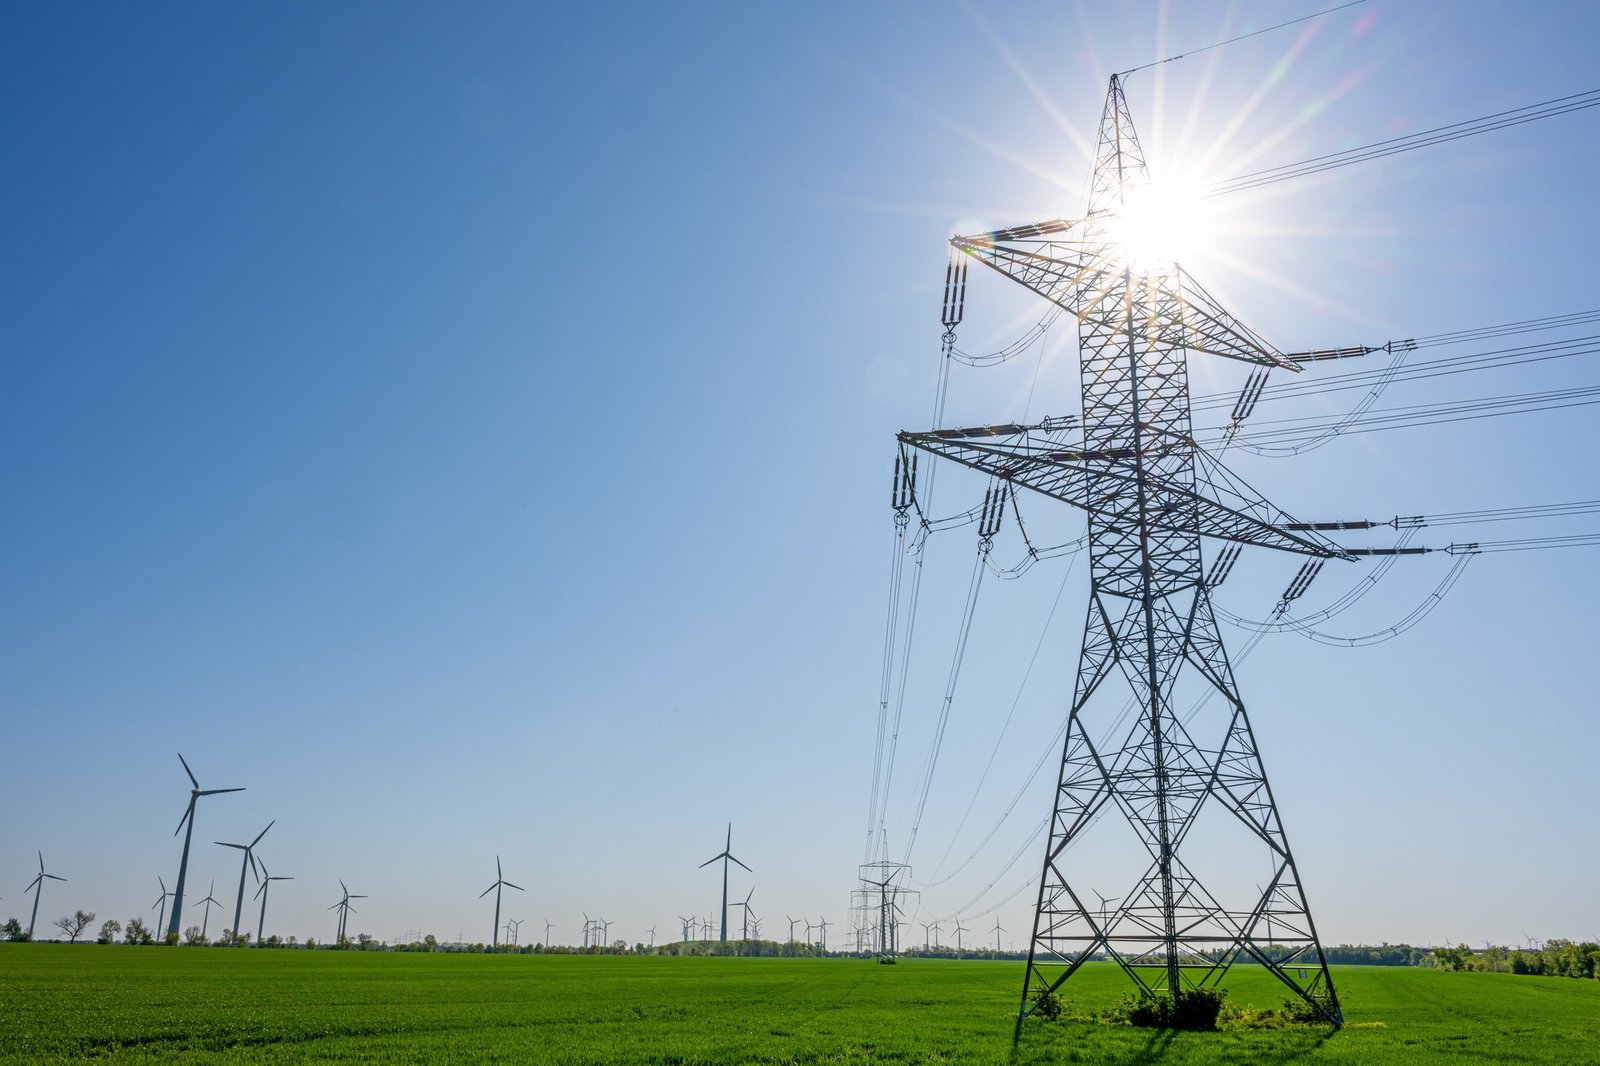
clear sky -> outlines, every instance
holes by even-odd
[[[1316,3],[731,4],[6,3],[0,12],[0,913],[25,917],[40,848],[51,872],[40,923],[79,907],[126,921],[175,880],[187,758],[205,786],[249,789],[201,801],[190,885],[232,901],[238,862],[212,840],[246,840],[276,818],[259,851],[276,875],[268,932],[330,937],[339,878],[365,895],[351,932],[487,939],[496,854],[515,883],[505,914],[573,943],[587,911],[631,943],[715,910],[721,883],[709,859],[733,822],[734,890],[781,936],[787,915],[843,925],[865,839],[889,561],[893,433],[929,421],[938,362],[940,289],[949,234],[1079,213],[1108,74],[1179,52],[1189,57],[1131,76],[1126,95],[1156,176],[1218,179],[1593,89],[1597,6],[1377,1],[1202,53],[1200,47],[1333,5]],[[1350,650],[1274,635],[1236,666],[1316,918],[1328,942],[1595,936],[1595,566],[1590,549],[1481,556],[1428,620],[1395,641]],[[1224,198],[1187,265],[1240,318],[1285,350],[1443,333],[1596,308],[1595,109]],[[986,587],[912,862],[924,888],[918,913],[1026,937],[1052,765],[1001,820],[1062,718],[1078,650],[1086,568],[1062,560]],[[1392,517],[1600,498],[1593,407],[1349,437],[1301,457],[1229,461],[1290,513],[1309,518]],[[934,537],[890,817],[897,842],[928,747],[974,548],[970,527]],[[1038,355],[952,375],[951,425],[1073,412],[1076,345],[1063,323]],[[1384,407],[1593,384],[1592,356],[1393,386]],[[1015,285],[975,271],[960,343],[974,352],[1004,346],[1041,313]],[[1404,563],[1332,632],[1381,631],[1429,595],[1450,564],[1436,555]],[[1218,602],[1263,618],[1296,562],[1249,551]],[[1593,529],[1591,525],[1438,530],[1423,543]],[[1329,569],[1304,602],[1314,610],[1368,570]],[[1195,391],[1237,389],[1241,369],[1196,363]],[[1071,537],[1082,519],[1030,502],[1026,517]],[[977,502],[982,486],[951,477],[940,492],[951,510]],[[1347,409],[1355,391],[1308,399],[1281,417]],[[1062,601],[1026,685],[1019,684],[1059,591]],[[995,824],[993,841],[943,882]]]

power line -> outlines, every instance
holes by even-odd
[[[1335,7],[1244,34],[1136,67],[1120,73],[1119,77],[1195,55],[1283,28],[1356,6],[1365,0],[1352,0]]]
[[[1568,113],[1600,105],[1600,90],[1591,90],[1492,114],[1298,162],[1252,172],[1206,186],[1196,194],[1203,199],[1253,189],[1280,181],[1324,172],[1363,162]]]

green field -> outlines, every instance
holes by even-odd
[[[1350,1023],[1343,1029],[1178,1034],[1081,1023],[1030,1023],[1013,1054],[1011,1024],[1022,968],[1015,962],[903,961],[894,967],[852,960],[436,954],[186,949],[0,944],[0,1061],[45,1062],[83,1058],[272,1061],[627,1063],[1418,1063],[1600,1063],[1600,981],[1352,966],[1334,970]],[[1121,975],[1102,966],[1085,970],[1068,982],[1073,1000],[1083,1006],[1114,999],[1123,990]],[[1266,1007],[1283,997],[1257,975],[1237,969],[1228,984],[1233,998]]]

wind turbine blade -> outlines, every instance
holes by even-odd
[[[708,865],[724,857],[721,853],[720,855],[715,856],[700,864],[699,868],[703,868]]]
[[[41,883],[44,875],[41,872],[24,890],[24,892],[33,890],[35,886]]]
[[[266,890],[268,882],[263,880],[256,893],[253,894],[252,898],[259,898],[264,891]]]
[[[522,887],[509,882],[503,882],[507,887],[511,887],[520,891],[525,891]]]
[[[39,870],[41,874],[44,872],[44,866],[42,858],[42,850],[37,853],[39,861]]]
[[[178,757],[191,781],[194,789],[198,790],[199,787],[198,782],[181,753],[178,753]]]
[[[368,898],[367,894],[353,894],[348,897],[352,899],[361,898]]]
[[[188,821],[192,814],[194,801],[192,797],[190,802],[173,835],[175,836],[182,831],[184,824]]]
[[[260,873],[257,869],[257,861],[252,851],[246,847],[245,854],[251,868],[251,871],[256,881],[261,882],[262,878]]]
[[[242,788],[233,788],[206,790],[201,791],[197,794],[202,796],[243,791],[247,789]]]
[[[503,871],[501,867],[501,861],[499,856],[497,855],[496,859],[497,867],[497,880],[503,878]]]
[[[64,882],[67,880],[66,878],[46,873],[41,875],[49,879],[60,880]]]
[[[330,906],[326,909],[332,910],[337,909],[345,905],[344,900],[341,900]]]
[[[248,846],[240,844],[217,841],[213,842],[220,846],[224,846],[241,850],[248,850]]]
[[[349,895],[347,887],[344,882],[340,879],[341,888],[343,892],[346,897]]]
[[[252,848],[262,839],[275,823],[275,819],[270,822],[268,826],[262,830],[250,845]]]
[[[730,854],[727,857],[732,861],[748,871],[746,872],[754,872],[748,866]]]
[[[493,890],[497,887],[498,883],[492,884],[480,894],[480,899],[487,895],[489,891]]]
[[[167,892],[166,887],[165,889],[164,879],[158,875],[158,881],[160,884],[162,891],[164,897]]]

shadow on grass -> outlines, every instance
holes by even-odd
[[[1334,1030],[1271,1030],[1182,1033],[1173,1029],[1147,1030],[1129,1026],[1087,1023],[1069,1023],[1069,1027],[1043,1026],[1035,1028],[1024,1025],[1019,1041],[1013,1043],[1007,1061],[1013,1066],[1062,1061],[1130,1066],[1187,1063],[1249,1064],[1253,1066],[1285,1066],[1313,1057],[1334,1034]]]

